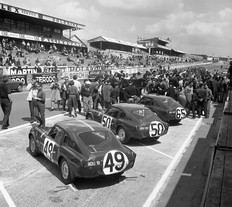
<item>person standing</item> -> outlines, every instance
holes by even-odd
[[[8,77],[3,77],[3,83],[0,84],[0,91],[1,107],[4,114],[3,120],[2,123],[2,129],[8,129],[9,125],[9,119],[12,107],[12,102],[11,91],[10,87],[7,83],[8,81]]]
[[[35,108],[36,106],[35,115],[36,119],[38,120],[40,124],[39,123],[39,127],[45,127],[45,105],[46,95],[42,88],[42,83],[38,83],[36,84],[38,91],[37,96],[32,99],[35,99]]]
[[[74,86],[76,86],[78,91],[77,100],[77,104],[79,112],[80,114],[81,112],[81,108],[82,108],[80,100],[81,85],[80,81],[77,80],[77,75],[75,75],[73,76]]]
[[[29,83],[26,88],[27,90],[28,91],[29,91],[27,98],[28,104],[29,102],[30,116],[31,120],[30,121],[32,124],[35,120],[34,110],[34,106],[33,97],[37,96],[37,92],[38,92],[36,85],[36,79],[32,79],[32,82]]]
[[[115,83],[113,86],[113,88],[111,92],[111,96],[112,104],[119,103],[120,101],[119,96],[120,98],[120,91],[118,83]]]
[[[187,84],[186,82],[186,88],[185,86],[184,92],[186,99],[186,104],[185,108],[187,109],[187,116],[189,116],[191,108],[192,97],[193,93],[193,84],[192,82],[188,82]]]
[[[213,97],[211,89],[209,88],[207,84],[204,85],[206,92],[206,111],[205,118],[209,118],[210,112],[210,105],[212,97]]]
[[[79,96],[79,93],[77,88],[74,84],[74,82],[72,79],[69,83],[68,92],[67,90],[68,95],[69,99],[68,97],[68,102],[69,116],[71,117],[72,110],[74,107],[74,112],[76,118],[77,116],[77,112],[76,114],[77,106],[77,96]]]
[[[59,111],[60,109],[60,103],[61,99],[60,94],[60,86],[58,82],[58,80],[56,77],[53,82],[52,82],[50,86],[51,92],[51,111],[55,110],[54,109],[54,103],[57,103],[58,109]]]
[[[93,104],[92,95],[91,86],[91,82],[88,80],[82,85],[81,90],[81,94],[83,102],[83,107],[84,113],[85,113],[90,110]]]
[[[104,107],[106,110],[110,108],[111,104],[111,97],[112,87],[109,81],[110,80],[106,80],[104,85],[102,87],[102,96],[103,94]]]
[[[196,92],[198,96],[198,102],[197,106],[198,118],[200,118],[202,114],[203,111],[204,113],[205,118],[207,115],[206,99],[207,94],[206,93],[206,89],[205,91],[204,85],[201,81],[199,84],[199,88],[195,90],[197,91]]]
[[[66,105],[68,98],[68,93],[69,81],[68,77],[65,77],[64,81],[61,85],[61,93],[60,93],[61,95],[63,107],[64,112],[65,111]]]

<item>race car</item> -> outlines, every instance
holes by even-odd
[[[29,150],[33,157],[42,154],[52,162],[59,166],[61,171],[61,179],[66,184],[72,183],[77,178],[89,178],[108,175],[120,175],[134,166],[136,155],[132,150],[122,144],[110,130],[95,121],[71,119],[71,120],[62,121],[57,123],[52,127],[41,128],[37,126],[33,126],[29,133]]]
[[[149,95],[145,95],[136,103],[144,105],[150,109],[160,117],[163,121],[171,123],[179,123],[182,119],[186,118],[187,111],[183,108],[183,106],[172,98],[167,96],[154,94],[147,94]]]
[[[168,131],[169,125],[165,122],[164,122],[148,108],[144,106],[136,104],[122,103],[117,103],[119,104],[114,104],[107,110],[105,112],[92,109],[86,113],[86,119],[91,119],[96,121],[100,123],[108,128],[112,130],[113,133],[119,136],[120,141],[124,144],[128,143],[131,138],[139,139],[152,138],[157,140],[160,136],[165,135]]]
[[[11,92],[16,91],[18,92],[22,92],[23,88],[23,82],[19,80],[13,80],[8,77],[9,76],[0,76],[0,85],[3,81],[3,78],[5,77],[9,78],[8,79],[7,83],[11,90]]]

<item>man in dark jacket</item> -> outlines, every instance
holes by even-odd
[[[12,107],[12,103],[11,92],[10,86],[7,84],[8,78],[9,77],[3,77],[3,83],[0,84],[0,93],[1,107],[4,114],[3,120],[2,123],[2,129],[8,129],[9,125],[9,119]]]
[[[196,91],[196,92],[198,96],[198,109],[197,107],[198,117],[200,118],[202,114],[203,110],[204,112],[204,116],[207,116],[207,103],[206,101],[207,97],[207,93],[204,87],[204,84],[201,82],[200,81],[199,87]]]

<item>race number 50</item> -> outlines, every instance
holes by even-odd
[[[129,162],[127,157],[124,153],[120,151],[112,150],[113,151],[109,151],[104,157],[103,162],[103,171],[105,175],[107,175],[117,173],[123,171],[125,169]]]
[[[102,125],[105,126],[110,129],[112,121],[112,117],[111,117],[104,115],[102,118]]]
[[[162,135],[163,131],[164,133],[165,128],[163,124],[161,122],[157,121],[152,121],[154,122],[151,122],[149,129],[149,135],[152,137],[156,137]]]
[[[54,148],[55,144],[56,143],[51,140],[47,138],[46,137],[44,142],[43,149],[43,153],[49,160],[53,160],[52,155]]]
[[[187,113],[185,109],[180,107],[179,106],[176,110],[176,118],[179,119],[185,118]]]

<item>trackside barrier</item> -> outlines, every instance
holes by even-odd
[[[231,88],[228,92],[227,99],[225,102],[224,109],[221,122],[219,131],[215,145],[212,154],[206,183],[203,196],[202,198],[201,207],[216,207],[231,206],[232,200],[231,193],[232,191],[230,183],[232,182],[232,166],[231,162],[232,156],[232,131],[231,127],[232,123],[232,91]]]

